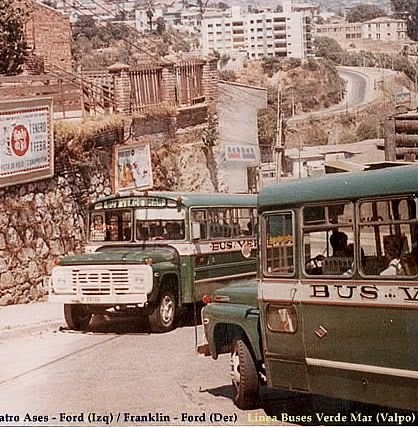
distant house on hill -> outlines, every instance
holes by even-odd
[[[29,46],[31,53],[26,69],[30,74],[35,74],[41,71],[53,71],[64,70],[68,72],[72,70],[71,41],[72,36],[69,18],[53,8],[37,2],[33,0],[24,3],[28,11],[28,17],[25,23],[25,30],[26,40]],[[16,1],[16,5],[22,5],[21,1]]]

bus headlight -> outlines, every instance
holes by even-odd
[[[55,293],[67,293],[72,290],[71,289],[71,285],[67,280],[65,276],[58,275],[60,276],[53,277],[52,280],[52,288]]]
[[[66,294],[74,292],[72,285],[71,276],[64,271],[56,271],[61,269],[57,267],[52,271],[51,280],[51,289],[53,293],[60,294],[64,293]]]
[[[132,291],[139,292],[144,292],[144,276],[141,274],[135,274],[133,278]]]

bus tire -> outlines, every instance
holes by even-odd
[[[246,343],[242,340],[236,340],[233,345],[233,349],[231,355],[231,368],[232,388],[233,400],[236,406],[241,409],[246,410],[254,408],[257,404],[259,392],[259,378],[255,363]]]
[[[150,307],[150,312],[148,316],[149,325],[152,332],[161,333],[167,332],[174,329],[177,311],[177,302],[176,297],[173,291],[169,289],[161,290],[157,304]]]
[[[65,320],[69,328],[75,330],[81,331],[86,330],[90,322],[92,317],[92,313],[87,310],[83,305],[79,304],[64,304],[64,314]]]

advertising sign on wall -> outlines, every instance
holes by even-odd
[[[46,178],[53,176],[54,168],[53,134],[52,113],[52,99],[31,99],[8,102],[0,102],[0,187],[8,186]]]
[[[226,160],[230,161],[253,162],[257,162],[259,157],[258,154],[258,147],[250,145],[240,145],[234,144],[236,145],[227,144],[225,147]]]
[[[137,145],[121,146],[117,146],[115,149],[115,190],[120,192],[120,191],[137,189],[144,190],[153,188],[153,178],[151,165],[150,144],[135,144]]]

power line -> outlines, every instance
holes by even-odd
[[[115,18],[117,18],[117,15],[115,14],[110,10],[106,8],[98,2],[95,0],[89,0],[93,3],[107,13]],[[134,29],[137,34],[142,36],[148,40],[152,43],[157,47],[158,47],[158,44],[153,40],[145,34],[141,34],[136,28],[129,27],[129,26],[122,22],[122,26],[123,24],[125,27]],[[167,32],[170,38],[171,37],[173,36]],[[145,23],[141,20],[140,22],[143,24]],[[177,41],[180,41],[178,40],[180,39],[176,38]]]
[[[123,37],[120,37],[120,39],[130,46],[135,48],[147,55],[158,62],[163,62],[171,64],[173,64],[173,62],[166,60],[163,58],[153,55],[143,48]],[[107,32],[113,36],[115,35],[108,27],[107,25],[100,22],[96,22],[96,25],[98,25],[102,28]],[[77,7],[73,4],[71,7],[78,11],[82,16],[91,17],[91,15],[84,13],[81,9]]]

